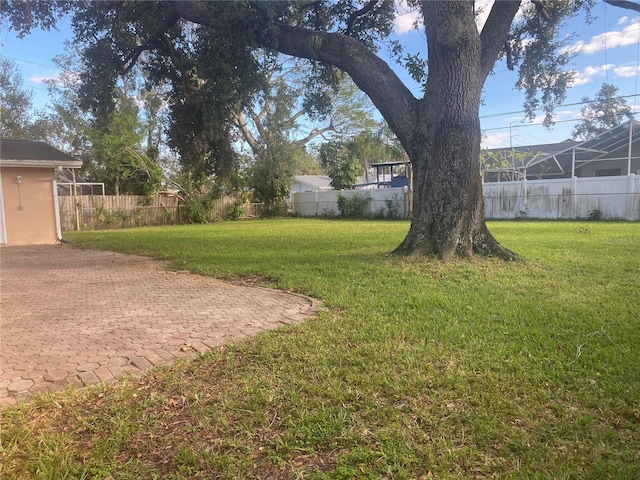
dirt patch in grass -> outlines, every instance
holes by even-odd
[[[249,287],[254,286],[258,286],[263,287],[272,288],[278,284],[278,280],[274,278],[267,277],[258,275],[248,275],[250,276],[232,277],[227,280],[231,283],[235,285]]]

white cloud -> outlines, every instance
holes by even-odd
[[[476,0],[474,7],[476,12],[476,23],[478,31],[482,31],[488,17],[495,2],[495,0]],[[523,5],[521,5],[514,19],[514,23],[518,21],[522,18],[523,14]]]
[[[33,76],[29,78],[31,82],[48,86],[53,84],[55,86],[63,86],[73,84],[77,84],[81,83],[80,77],[77,72],[70,72],[57,72],[51,76]]]
[[[639,74],[640,74],[640,69],[637,65],[635,66],[622,66],[614,68],[614,70],[615,74],[619,77],[634,77]]]
[[[419,9],[409,6],[403,1],[396,1],[396,16],[394,20],[394,34],[401,35],[407,33],[413,30],[416,22],[420,25],[422,25],[421,15]]]
[[[476,20],[476,24],[479,32],[481,31],[488,17],[494,2],[493,0],[479,0],[475,2],[475,9],[477,13]]]
[[[565,110],[558,110],[554,112],[554,116],[553,117],[555,122],[566,120],[574,119],[578,113],[577,112],[576,110],[567,109]]]
[[[617,25],[623,25],[629,22],[630,20],[631,19],[627,16],[623,16],[619,18],[617,22]]]
[[[416,22],[421,29],[423,24],[422,20],[421,13],[417,8],[409,6],[405,0],[396,0],[396,16],[394,20],[394,33],[398,35],[404,34],[413,30]],[[474,7],[477,14],[476,19],[477,31],[481,31],[492,9],[495,0],[476,0]],[[514,20],[517,21],[522,17],[522,6]]]
[[[482,141],[482,148],[497,148],[505,146],[508,142],[510,135],[508,131],[503,133],[495,133],[483,136]]]
[[[567,48],[575,53],[592,54],[608,49],[632,45],[638,43],[639,37],[640,21],[635,21],[621,30],[614,30],[594,36],[587,42],[581,40]]]
[[[45,85],[50,82],[58,82],[59,80],[59,75],[57,74],[53,76],[38,76],[30,77],[29,80],[31,82]]]
[[[588,66],[581,72],[577,72],[577,73],[571,85],[573,87],[577,86],[584,85],[591,82],[595,77],[605,74],[607,70],[611,70],[615,67],[609,63],[605,65],[597,66]]]

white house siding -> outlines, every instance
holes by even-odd
[[[612,219],[640,220],[640,177],[633,174],[613,177],[588,177],[547,180],[525,180],[512,182],[486,183],[483,186],[485,209],[485,217],[492,219],[516,218],[520,217],[550,219],[571,219],[588,217],[591,211],[599,210],[603,218]]]

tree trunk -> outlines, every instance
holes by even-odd
[[[421,2],[428,48],[428,76],[424,99],[417,100],[386,63],[356,39],[339,33],[327,33],[286,25],[278,25],[277,44],[264,44],[283,53],[333,65],[348,73],[359,88],[368,95],[408,153],[413,169],[413,219],[407,236],[395,252],[413,255],[435,255],[446,261],[456,255],[469,257],[474,254],[493,255],[512,260],[516,258],[515,254],[501,247],[489,232],[485,224],[479,160],[480,152],[479,104],[482,87],[507,39],[509,28],[520,4],[519,0],[495,2],[481,34],[477,32],[473,0],[430,1]],[[208,15],[201,2],[178,2],[173,4],[183,18],[216,27],[216,16]]]
[[[410,230],[396,252],[411,255],[434,255],[446,261],[456,255],[470,258],[473,254],[492,255],[511,260],[516,258],[515,254],[501,247],[486,228],[479,162],[480,146],[480,130],[477,112],[467,119],[445,98],[429,100],[430,110],[437,101],[447,107],[448,113],[436,116],[427,114],[429,118],[422,126],[424,134],[411,151],[410,156],[414,170],[413,215]]]
[[[436,255],[443,260],[449,260],[455,255],[470,257],[475,253],[498,256],[514,260],[516,255],[501,247],[489,232],[485,224],[480,165],[480,128],[479,113],[480,97],[484,79],[481,58],[481,42],[474,23],[469,18],[473,13],[471,4],[464,2],[423,2],[425,28],[428,36],[429,62],[428,78],[424,97],[420,102],[413,138],[408,152],[414,168],[413,219],[407,236],[396,252],[413,255]]]

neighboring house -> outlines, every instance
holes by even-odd
[[[483,155],[483,173],[485,182],[513,181],[525,178],[529,180],[581,177],[595,177],[640,174],[640,122],[628,121],[590,140],[579,142],[569,141],[560,143],[488,150]]]
[[[332,179],[328,176],[316,175],[295,175],[292,183],[290,186],[290,192],[294,193],[299,192],[311,192],[325,190],[332,190],[331,183]]]
[[[8,139],[0,139],[0,244],[13,245],[42,244],[55,244],[61,239],[60,220],[57,199],[57,188],[56,177],[63,168],[81,168],[82,162],[42,142]]]
[[[375,189],[386,188],[409,187],[411,174],[411,166],[410,162],[400,161],[395,162],[372,163],[370,167],[376,171],[375,180],[369,175],[358,178],[358,183],[355,188],[360,189]]]

